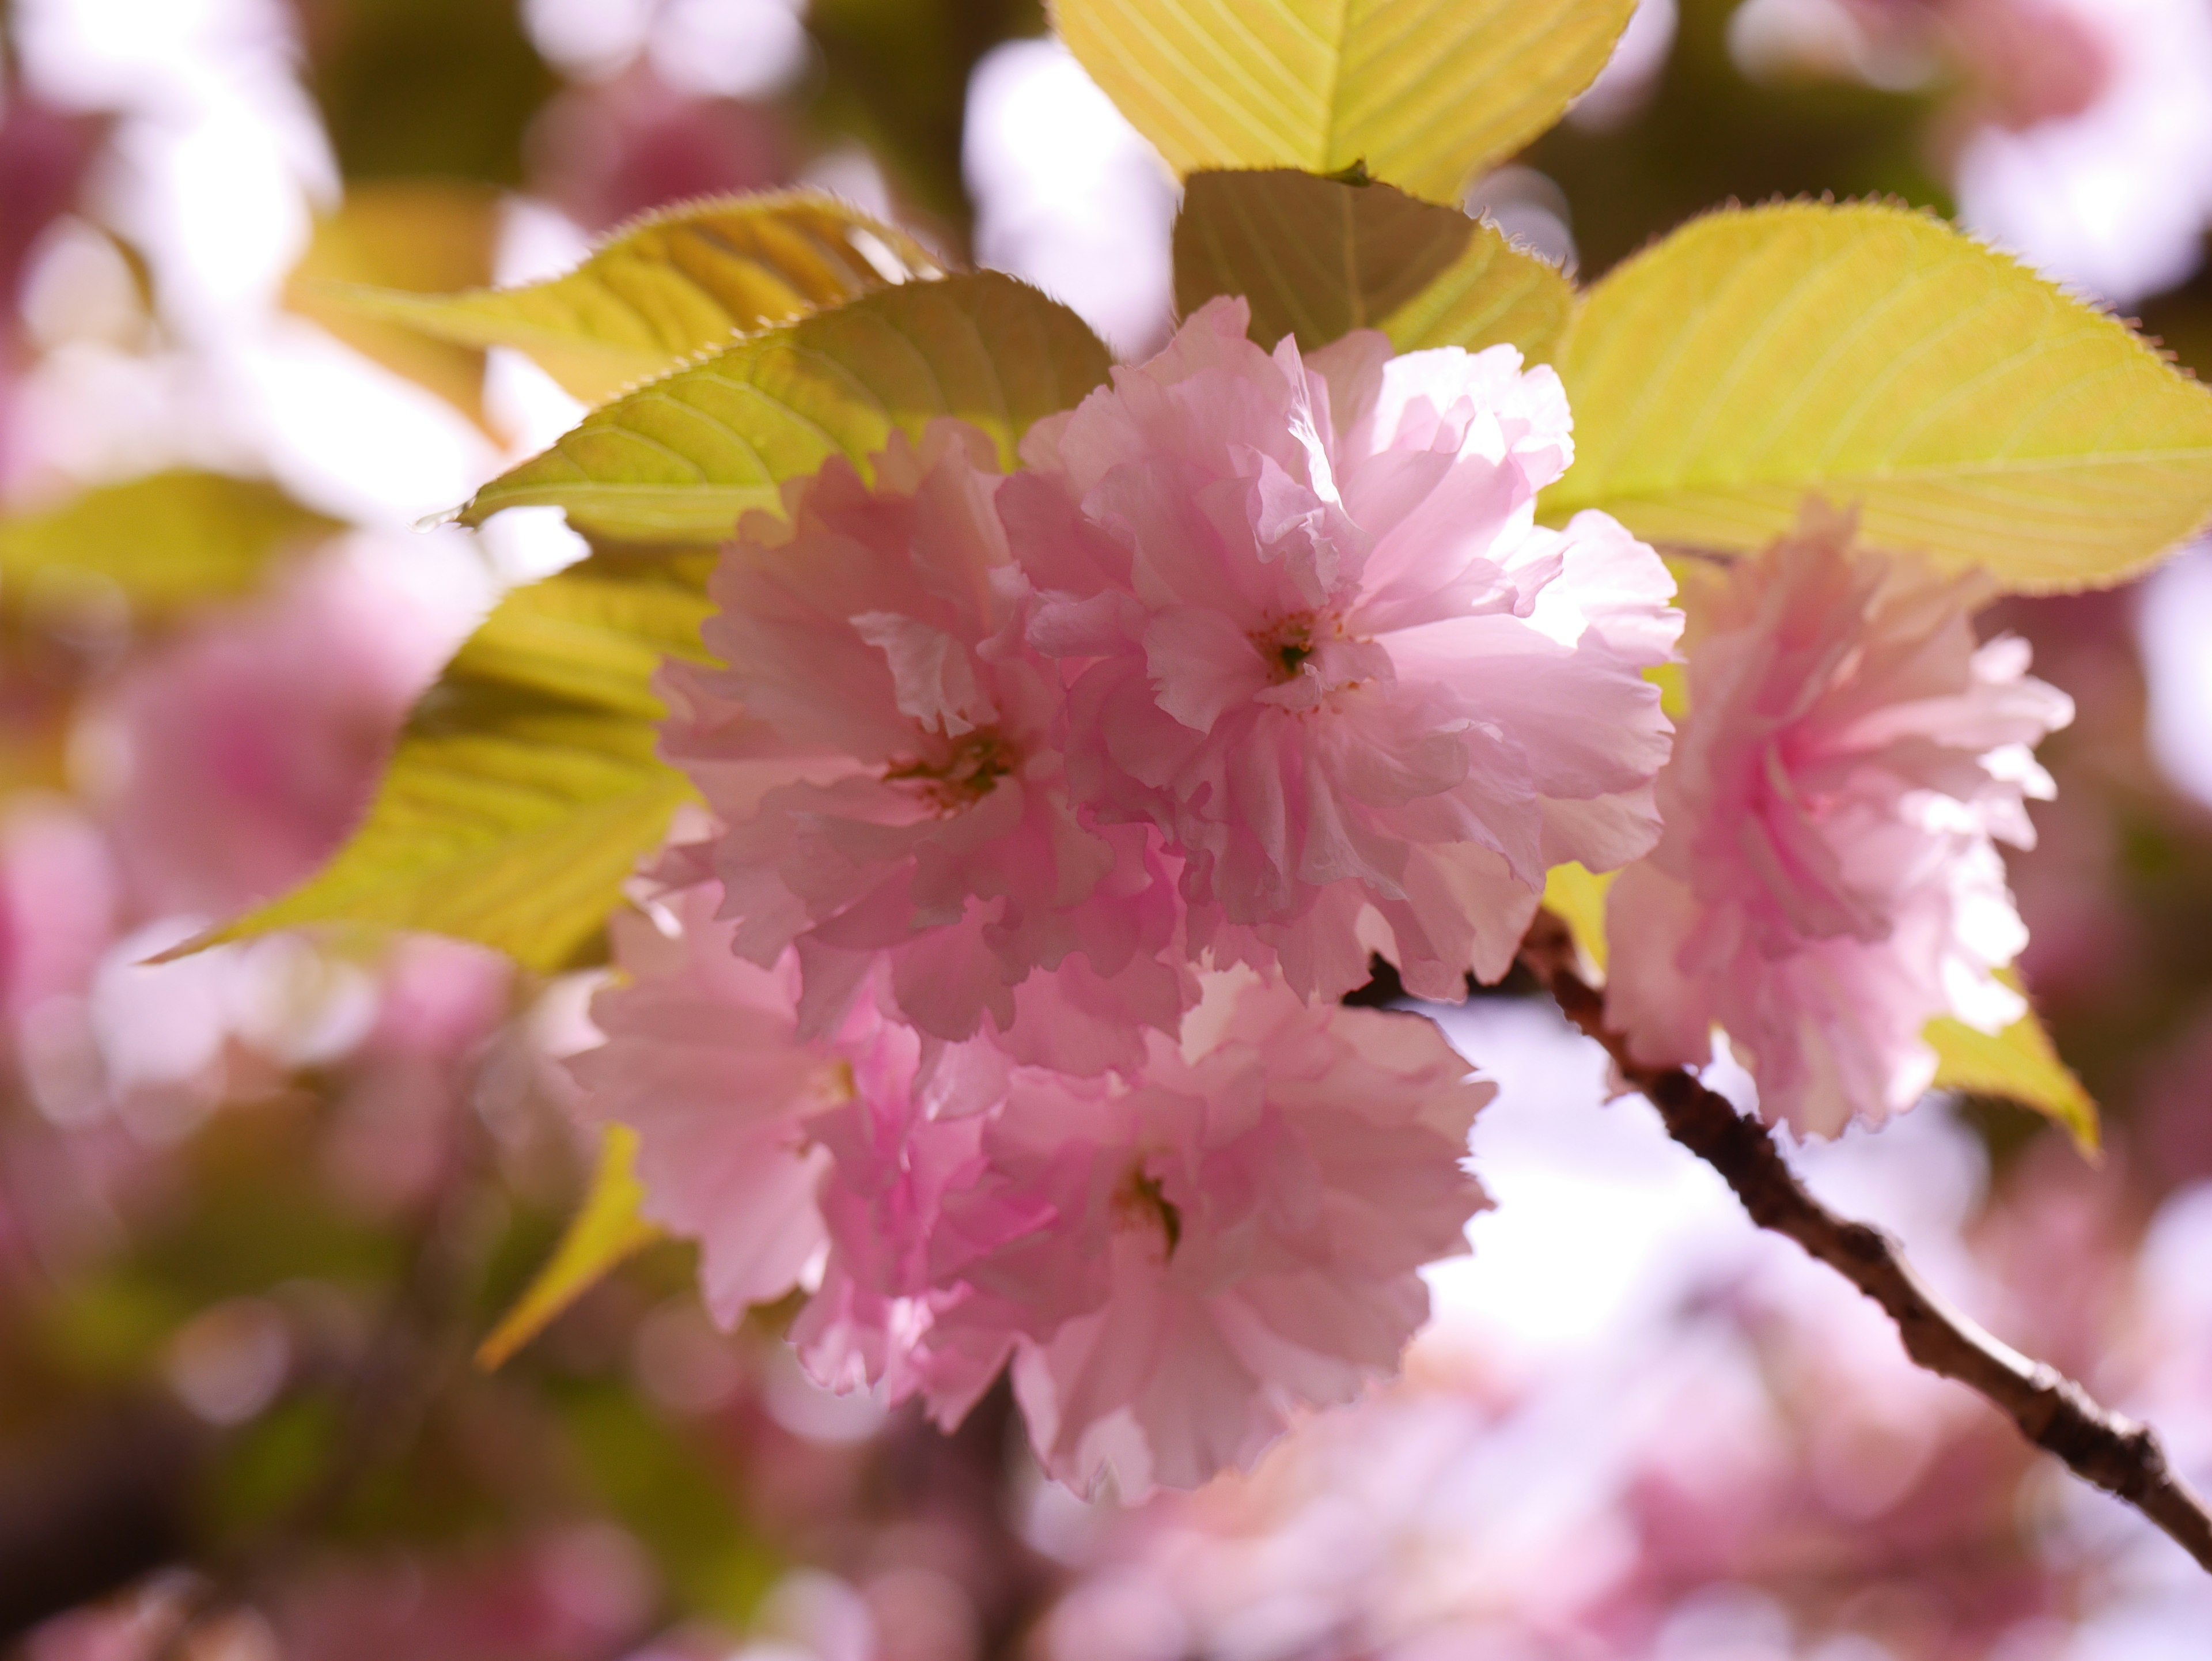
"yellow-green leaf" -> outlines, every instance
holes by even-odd
[[[484,355],[471,344],[458,344],[362,312],[347,301],[354,285],[374,284],[407,296],[474,287],[490,281],[499,220],[500,192],[487,185],[443,179],[350,183],[337,210],[316,220],[308,247],[286,282],[284,303],[365,356],[445,399],[481,425]]]
[[[252,587],[270,561],[285,551],[319,540],[339,528],[335,522],[301,507],[270,484],[210,473],[174,470],[93,490],[53,509],[0,521],[0,601],[13,608],[46,586],[65,587],[73,581],[112,583],[139,612],[156,616],[195,602],[235,594]]]
[[[2084,1153],[2094,1158],[2101,1147],[2098,1108],[2081,1082],[2063,1062],[2033,1008],[2026,1015],[1997,1034],[1986,1034],[1948,1017],[1931,1021],[1923,1034],[1939,1056],[1935,1087],[2008,1100],[2050,1117],[2066,1129]],[[2016,991],[2024,991],[2017,975],[2002,970],[1998,976]]]
[[[1243,295],[1252,306],[1254,338],[1270,348],[1286,333],[1309,351],[1361,327],[1382,330],[1401,351],[1451,344],[1472,349],[1510,343],[1532,362],[1548,361],[1574,307],[1573,287],[1556,268],[1510,244],[1495,227],[1382,184],[1355,185],[1290,169],[1194,173],[1173,234],[1176,301],[1185,314],[1218,294]]]
[[[1608,961],[1606,931],[1607,892],[1618,873],[1593,873],[1578,863],[1571,862],[1550,868],[1541,904],[1565,923],[1576,943],[1601,976],[1606,971]]]
[[[778,508],[782,481],[811,473],[836,453],[862,464],[898,430],[917,437],[931,418],[952,415],[975,423],[994,438],[1008,466],[1021,434],[1037,418],[1070,406],[1104,378],[1110,362],[1104,348],[1075,313],[1033,289],[998,273],[982,272],[891,288],[751,338],[596,410],[550,450],[485,485],[462,515],[471,524],[507,506],[557,504],[579,531],[643,542],[714,542],[727,536],[744,511]]]
[[[1595,284],[1571,326],[1559,362],[1575,412],[1577,461],[1543,502],[1548,518],[1601,507],[1651,540],[1736,551],[1757,547],[1792,527],[1808,494],[1860,508],[1863,536],[1873,546],[1921,551],[1950,568],[1980,567],[2014,591],[2072,590],[2116,582],[2187,538],[2212,515],[2212,392],[2184,377],[2128,328],[1929,216],[1893,206],[1796,204],[1716,213],[1688,225]]]
[[[465,646],[410,720],[368,817],[347,844],[307,885],[188,948],[296,927],[343,922],[447,934],[499,948],[534,970],[559,970],[598,935],[637,861],[659,845],[676,807],[693,796],[686,779],[655,755],[656,721],[662,713],[649,679],[664,655],[701,656],[697,630],[710,609],[696,562],[620,559],[602,556],[508,595]]]
[[[626,1125],[609,1124],[605,1134],[599,1160],[589,1190],[549,1260],[476,1351],[476,1365],[486,1371],[495,1371],[619,1263],[658,1237],[659,1232],[640,1215],[645,1193],[635,1173],[637,1134]]]
[[[459,648],[447,677],[525,688],[579,705],[656,721],[665,712],[649,682],[665,656],[701,657],[700,628],[711,610],[704,587],[714,558],[711,550],[659,558],[602,555],[512,593]]]
[[[472,347],[507,346],[527,354],[575,397],[595,404],[746,332],[786,322],[896,283],[942,275],[933,258],[910,237],[825,194],[798,192],[694,202],[649,216],[611,237],[575,270],[553,280],[522,287],[432,296],[356,286],[324,288],[323,304],[344,306],[363,318],[404,325],[437,338]]]
[[[1509,155],[1553,124],[1606,64],[1636,0],[1055,0],[1052,11],[1060,33],[1085,68],[1180,173],[1211,167],[1290,167],[1334,173],[1363,161],[1372,175],[1437,201],[1453,201],[1478,167]]]
[[[1669,661],[1645,667],[1642,678],[1660,689],[1662,713],[1678,726],[1687,717],[1689,707],[1686,665],[1680,661]],[[1676,603],[1679,606],[1686,604],[1678,593]]]

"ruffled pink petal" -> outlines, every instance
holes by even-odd
[[[1034,977],[1066,974],[1080,983],[1066,997],[1032,994],[1038,1024],[1065,1016],[1077,1023],[1066,1036],[1024,1031],[1016,1046],[1024,1057],[1131,1059],[1141,1041],[1097,1031],[1103,1012],[1173,1025],[1185,976],[1127,962],[1138,937],[1154,958],[1180,951],[1174,930],[1115,912],[1157,911],[1169,874],[1139,865],[1144,881],[1108,885],[1126,860],[1067,792],[1062,742],[1067,698],[1060,667],[1026,639],[1033,591],[1009,556],[994,504],[1001,485],[983,435],[957,423],[937,423],[917,446],[898,437],[873,463],[872,482],[841,460],[787,489],[784,519],[748,518],[709,582],[718,609],[702,635],[725,666],[678,666],[664,676],[673,708],[663,748],[694,779],[723,824],[712,857],[738,952],[767,964],[793,950],[802,974],[801,1031],[818,1039],[841,1023],[864,982],[929,1038],[951,1043],[1015,1030],[1018,989]],[[1139,995],[1107,999],[1096,983],[1128,969],[1145,984]],[[1073,628],[1115,627],[1107,614]]]
[[[1253,1460],[1297,1408],[1348,1400],[1370,1378],[1389,1371],[1428,1308],[1419,1266],[1464,1248],[1463,1226],[1483,1196],[1460,1165],[1473,1111],[1488,1094],[1427,1022],[1408,1016],[1307,1006],[1281,985],[1242,973],[1214,976],[1176,1050],[1155,1038],[1146,1067],[1124,1093],[1075,1088],[1036,1074],[1016,1082],[982,1131],[983,1175],[946,1199],[937,1260],[939,1290],[967,1289],[940,1317],[945,1329],[997,1330],[1016,1335],[1014,1378],[1040,1458],[1052,1474],[1085,1493],[1109,1480],[1125,1498],[1158,1485],[1191,1486]],[[1037,1222],[1006,1232],[1026,1212]]]
[[[1701,635],[1690,662],[1692,716],[1656,789],[1667,829],[1648,862],[1624,873],[1610,896],[1608,1013],[1647,1062],[1696,1065],[1706,1059],[1717,1025],[1754,1074],[1765,1116],[1823,1136],[1910,1108],[1934,1076],[1926,1023],[1947,1014],[1994,1031],[2022,1007],[1992,976],[2024,943],[1994,841],[2032,839],[2023,801],[2049,788],[2027,747],[2072,714],[2064,696],[2027,678],[2025,647],[2010,641],[1976,643],[1970,613],[1984,592],[1976,581],[1941,579],[1919,563],[1856,551],[1850,521],[1816,509],[1796,534],[1699,590]]]
[[[713,920],[718,896],[710,886],[667,897],[650,915],[621,914],[613,922],[615,958],[627,980],[597,995],[592,1013],[606,1042],[572,1059],[586,1122],[626,1123],[639,1133],[638,1175],[647,1191],[646,1217],[702,1244],[702,1283],[710,1310],[727,1325],[750,1305],[787,1293],[825,1241],[816,1196],[830,1161],[806,1132],[807,1117],[836,1098],[835,1058],[798,1040],[791,973],[750,965],[729,951],[727,926]]]
[[[1303,995],[1331,997],[1360,981],[1371,945],[1426,952],[1482,941],[1484,972],[1501,967],[1489,943],[1540,893],[1548,865],[1571,860],[1609,870],[1648,851],[1658,831],[1649,794],[1671,733],[1642,671],[1669,657],[1680,624],[1664,563],[1610,520],[1588,514],[1563,533],[1534,527],[1534,496],[1572,458],[1565,398],[1549,370],[1524,370],[1511,348],[1391,356],[1379,336],[1351,337],[1305,360],[1288,340],[1270,356],[1243,338],[1243,305],[1218,301],[1192,318],[1158,360],[1127,368],[1024,452],[1030,472],[1000,498],[1010,550],[1035,588],[1027,641],[1069,663],[1068,788],[1102,821],[1150,824],[1183,862],[1190,950],[1278,965]],[[1456,897],[1491,912],[1417,925],[1404,918],[1409,870],[1435,849],[1463,845],[1502,856],[1515,890],[1468,885]],[[1423,960],[1424,984],[1441,983],[1478,966],[1472,956],[1443,971]],[[1429,881],[1430,898],[1451,903],[1453,889]]]

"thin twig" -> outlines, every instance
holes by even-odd
[[[1644,1067],[1605,1022],[1602,995],[1580,977],[1573,943],[1564,922],[1540,911],[1522,947],[1522,961],[1577,1027],[1604,1046],[1625,1079],[1655,1104],[1672,1136],[1719,1171],[1758,1225],[1786,1236],[1850,1281],[1893,1318],[1909,1357],[1923,1369],[1964,1384],[2010,1416],[2028,1439],[2059,1457],[2079,1476],[2130,1503],[2212,1572],[2212,1512],[2170,1465],[2155,1431],[2101,1408],[2080,1384],[2008,1347],[1946,1302],[1920,1279],[1896,1242],[1875,1227],[1836,1216],[1802,1186],[1767,1130],[1683,1069]]]

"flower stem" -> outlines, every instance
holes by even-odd
[[[1849,1280],[1893,1317],[1909,1357],[1923,1369],[1964,1384],[2011,1417],[2027,1439],[2062,1459],[2076,1475],[2133,1506],[2212,1573],[2212,1511],[2170,1465],[2155,1431],[2100,1407],[2081,1385],[2004,1344],[1926,1286],[1893,1238],[1873,1226],[1835,1215],[1802,1187],[1767,1130],[1683,1069],[1651,1068],[1635,1062],[1622,1036],[1605,1025],[1602,995],[1582,978],[1569,930],[1553,913],[1540,912],[1522,946],[1521,960],[1575,1025],[1607,1049],[1623,1078],[1654,1104],[1672,1137],[1718,1170],[1757,1225],[1786,1236]]]

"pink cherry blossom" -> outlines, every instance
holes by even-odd
[[[1391,355],[1382,335],[1357,332],[1303,360],[1292,340],[1267,355],[1246,338],[1247,307],[1224,298],[1191,317],[1164,352],[1033,429],[999,502],[1017,558],[1038,592],[1029,638],[1080,671],[1070,697],[1070,772],[1077,794],[1108,820],[1156,824],[1183,858],[1190,946],[1224,961],[1274,962],[1303,994],[1331,998],[1365,981],[1370,949],[1389,954],[1424,996],[1458,997],[1467,972],[1504,974],[1553,863],[1612,869],[1647,852],[1658,831],[1650,790],[1670,731],[1642,669],[1668,659],[1679,624],[1664,564],[1609,518],[1584,513],[1561,532],[1534,524],[1534,498],[1571,459],[1569,411],[1557,376],[1506,347]]]
[[[974,1177],[979,1118],[1003,1096],[1007,1065],[989,1045],[935,1045],[880,1014],[875,997],[855,998],[836,1031],[810,1037],[799,1029],[799,971],[794,953],[764,970],[730,949],[736,925],[717,917],[722,890],[712,879],[668,890],[645,884],[645,908],[617,915],[612,925],[618,982],[596,995],[591,1013],[605,1042],[571,1059],[586,1122],[626,1123],[639,1134],[637,1164],[647,1219],[702,1246],[702,1285],[709,1310],[723,1323],[805,1283],[814,1293],[792,1334],[808,1370],[835,1389],[878,1388],[893,1401],[921,1392],[945,1422],[954,1424],[1004,1365],[1012,1337],[929,1339],[933,1311],[965,1294],[930,1282],[927,1246],[945,1189]],[[677,849],[662,861],[663,873],[681,874],[696,863],[697,849]]]
[[[1719,1025],[1755,1076],[1765,1115],[1811,1135],[1838,1135],[1855,1116],[1874,1123],[1910,1106],[1932,1081],[1935,1056],[1921,1034],[1929,1019],[1948,1013],[1991,1031],[2020,1013],[2020,1000],[1992,977],[2025,943],[1994,837],[2026,848],[2034,840],[2023,799],[2052,790],[2030,747],[2073,715],[2066,696],[2027,675],[2028,647],[2013,636],[1977,645],[1969,614],[1982,593],[1972,579],[1944,580],[1917,561],[1854,551],[1850,520],[1814,509],[1796,534],[1702,585],[1692,612],[1698,632],[1688,662],[1691,714],[1657,792],[1667,829],[1656,850],[1613,885],[1607,919],[1613,958],[1607,1012],[1650,1064],[1702,1064]]]
[[[1492,1092],[1421,1018],[1311,1005],[1246,969],[1213,973],[1177,1044],[1154,1032],[1134,1077],[1083,1076],[1011,1063],[990,1043],[933,1047],[860,997],[834,1034],[801,1034],[795,955],[765,970],[732,953],[712,881],[664,894],[615,924],[619,982],[592,1006],[606,1043],[571,1062],[586,1093],[584,1117],[636,1129],[646,1217],[701,1244],[706,1300],[722,1322],[804,1283],[812,1293],[791,1330],[803,1363],[825,1385],[921,1398],[939,1423],[955,1425],[1010,1360],[1041,1457],[1054,1475],[1085,1489],[1191,1486],[1256,1457],[1297,1408],[1351,1400],[1367,1379],[1389,1373],[1429,1308],[1419,1266],[1465,1250],[1464,1223],[1485,1200],[1462,1165],[1472,1114]]]
[[[619,981],[594,997],[592,1014],[605,1041],[571,1059],[586,1123],[623,1123],[636,1130],[645,1218],[700,1245],[702,1293],[716,1320],[731,1326],[748,1307],[806,1286],[811,1294],[791,1329],[802,1364],[822,1384],[840,1390],[873,1389],[893,1402],[920,1394],[941,1424],[955,1426],[1005,1366],[1015,1336],[1005,1329],[933,1330],[936,1317],[969,1295],[963,1286],[935,1284],[930,1271],[932,1238],[945,1190],[976,1177],[981,1116],[1003,1099],[1007,1066],[988,1044],[943,1047],[880,1015],[874,998],[855,999],[836,1032],[811,1037],[799,1030],[799,970],[793,952],[764,970],[730,949],[735,925],[720,918],[720,885],[712,879],[659,891],[648,879],[643,910],[618,914],[611,925]],[[970,1250],[1045,1220],[1034,1207],[1005,1210],[1012,1224],[981,1235],[981,1208],[969,1207]],[[698,862],[697,848],[677,848],[660,861],[663,873],[681,874]]]
[[[1225,1469],[1248,1467],[1300,1408],[1351,1401],[1368,1380],[1389,1374],[1430,1307],[1419,1266],[1466,1250],[1465,1223],[1487,1201],[1462,1165],[1474,1112],[1492,1094],[1425,1019],[1403,1014],[1306,1005],[1281,983],[1237,970],[1211,975],[1206,1000],[1188,1019],[1182,1048],[1155,1037],[1146,1074],[1128,1090],[1020,1071],[979,1139],[983,1171],[945,1198],[936,1245],[941,1281],[963,1286],[966,1297],[939,1311],[940,1342],[1003,1327],[1018,1334],[1013,1379],[1040,1459],[1054,1476],[1087,1494],[1109,1480],[1125,1499],[1158,1485],[1192,1488]]]
[[[933,1275],[948,1196],[974,1183],[981,1173],[983,1117],[972,1092],[947,1104],[956,1110],[928,1114],[881,1079],[816,1128],[834,1163],[821,1205],[832,1246],[819,1287],[790,1333],[804,1366],[818,1383],[839,1390],[875,1387],[890,1402],[918,1396],[941,1427],[954,1428],[1006,1365],[1016,1335],[994,1323],[948,1325],[947,1317],[972,1296],[969,1287]],[[970,1244],[993,1245],[1043,1220],[1033,1208],[969,1206]],[[1000,1091],[986,1087],[982,1099],[994,1106]],[[1003,1073],[988,1082],[1004,1087]]]
[[[710,1311],[727,1325],[750,1304],[783,1296],[826,1244],[816,1196],[829,1156],[806,1136],[805,1120],[842,1100],[851,1086],[842,1059],[827,1047],[799,1043],[795,1034],[796,972],[788,963],[764,970],[730,951],[731,925],[715,921],[720,891],[711,882],[658,897],[646,911],[621,911],[611,921],[614,960],[624,978],[595,995],[591,1013],[606,1042],[573,1058],[568,1065],[584,1090],[581,1114],[588,1122],[627,1123],[639,1132],[638,1168],[647,1219],[702,1245],[702,1286]]]
[[[768,964],[795,944],[803,977],[802,1015],[811,1035],[832,1029],[881,954],[896,1013],[932,1038],[961,1042],[988,1028],[1020,1060],[1091,1071],[1137,1062],[1143,1025],[1170,1029],[1194,994],[1174,945],[1177,908],[1166,864],[1142,826],[1093,827],[1068,801],[1059,744],[1066,703],[1059,667],[1020,638],[1022,586],[991,504],[1000,483],[981,433],[941,422],[915,447],[898,437],[876,462],[872,486],[842,459],[787,491],[787,521],[751,515],[726,551],[710,587],[720,610],[703,633],[726,670],[676,669],[665,678],[684,713],[667,730],[667,752],[692,774],[728,826],[714,853],[740,954]],[[732,789],[733,764],[772,757],[797,779],[760,795],[756,777]]]

